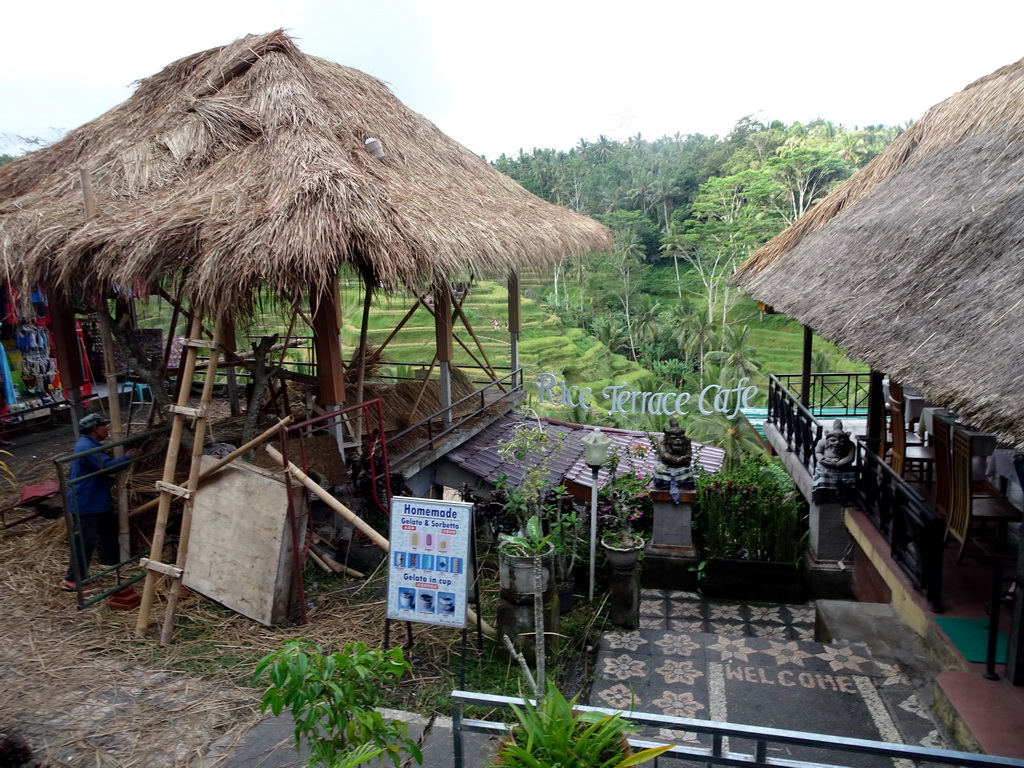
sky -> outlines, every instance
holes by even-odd
[[[361,0],[176,0],[159,4],[145,0],[52,0],[39,7],[23,1],[2,11],[6,35],[0,54],[0,152],[18,152],[17,136],[52,140],[129,98],[134,82],[187,55],[230,42],[246,34],[286,29],[303,51],[367,72],[385,81],[400,99],[462,144],[490,160],[539,147],[566,150],[602,135],[620,141],[639,133],[647,139],[690,133],[725,136],[743,116],[793,123],[823,118],[850,128],[875,124],[895,125],[919,118],[927,109],[982,76],[1024,57],[1024,4],[1017,0],[975,0],[967,4],[912,0],[838,2],[783,0],[675,0],[612,2],[605,0]]]

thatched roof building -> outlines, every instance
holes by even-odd
[[[382,82],[359,71],[304,54],[280,30],[188,56],[143,81],[128,100],[54,144],[0,168],[0,263],[7,279],[104,293],[112,285],[144,291],[159,280],[171,281],[197,304],[221,309],[248,306],[262,287],[291,296],[298,290],[319,290],[335,278],[339,265],[352,264],[372,281],[394,286],[428,283],[434,276],[468,270],[504,277],[509,271],[543,267],[570,253],[609,248],[610,232],[596,222],[541,201],[400,103]],[[79,168],[89,170],[99,213],[86,224]],[[373,137],[382,143],[384,158],[372,157],[365,144]]]
[[[1024,149],[1024,59],[979,80],[929,110],[876,159],[836,189],[806,215],[755,253],[733,277],[732,283],[846,349],[850,355],[923,390],[927,399],[957,410],[962,420],[1024,446],[1024,391],[1019,382],[1024,369]]]

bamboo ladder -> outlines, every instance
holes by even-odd
[[[182,578],[187,557],[193,499],[198,486],[206,425],[222,343],[223,321],[219,317],[215,323],[212,343],[200,338],[202,330],[202,311],[194,307],[188,338],[184,341],[186,351],[181,371],[181,386],[176,404],[170,407],[173,418],[162,479],[155,484],[159,492],[157,518],[149,558],[143,558],[139,563],[147,572],[135,633],[137,640],[145,637],[157,583],[161,576],[171,577],[172,583],[159,643],[165,645],[170,642],[177,602],[180,594]],[[166,539],[166,529],[173,497],[183,498],[185,502],[177,557],[174,565],[162,563],[161,556]],[[175,473],[185,421],[192,420],[195,424],[193,448],[188,479],[184,487],[174,484]],[[191,384],[195,371],[199,348],[210,348],[204,385],[198,407],[191,407]]]

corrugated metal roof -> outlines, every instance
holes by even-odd
[[[515,426],[527,421],[522,415],[513,412],[503,416],[471,439],[446,455],[446,459],[494,486],[500,474],[508,476],[510,486],[518,483],[528,469],[540,465],[546,454],[538,452],[519,459],[505,460],[498,453],[499,445],[510,438]],[[587,488],[591,487],[592,472],[584,460],[582,439],[594,426],[572,424],[541,418],[539,422],[552,438],[546,449],[555,452],[548,464],[545,481],[552,486],[564,481],[576,483]],[[725,454],[722,449],[693,442],[692,447],[695,463],[708,471],[719,471]],[[613,442],[612,447],[623,451],[638,444],[650,448],[650,443],[644,432],[601,428]],[[653,472],[660,463],[655,452],[651,450],[646,460],[642,462],[645,469]],[[599,471],[598,482],[602,486],[608,479],[608,469]]]

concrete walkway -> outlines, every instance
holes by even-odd
[[[815,605],[768,605],[706,600],[693,593],[643,590],[640,630],[610,633],[601,639],[590,705],[639,710],[673,715],[941,748],[950,747],[929,711],[936,664],[886,606],[825,601]],[[216,743],[201,764],[206,768],[281,768],[305,765],[293,748],[291,719],[265,717],[236,743]],[[453,765],[451,721],[440,717],[431,724],[424,741],[425,767],[440,768]],[[484,766],[497,745],[491,737],[466,734],[466,766]],[[408,721],[412,735],[420,736],[429,723],[410,713],[390,712],[386,715]],[[680,743],[699,743],[694,734],[666,731],[647,734]],[[815,632],[862,640],[839,639],[828,643],[815,642]],[[824,753],[778,755],[830,762]],[[879,760],[850,756],[850,765],[875,766]]]
[[[814,641],[818,615],[813,605],[769,605],[707,600],[693,593],[643,590],[640,630],[609,634],[601,640],[590,704],[684,717],[939,748],[950,748],[929,710],[934,669],[927,653],[902,639],[894,644],[883,640],[885,615],[866,623],[876,627],[877,653],[866,644],[841,641],[822,643]],[[708,747],[711,739],[700,740],[693,734],[665,730],[647,733],[652,737]],[[778,755],[826,763],[838,759],[823,752],[805,751],[799,754]],[[879,765],[879,759],[850,756],[849,765]],[[834,610],[836,623],[846,629],[852,622]],[[889,631],[909,635],[894,619]],[[888,606],[871,606],[867,610],[875,612]]]

